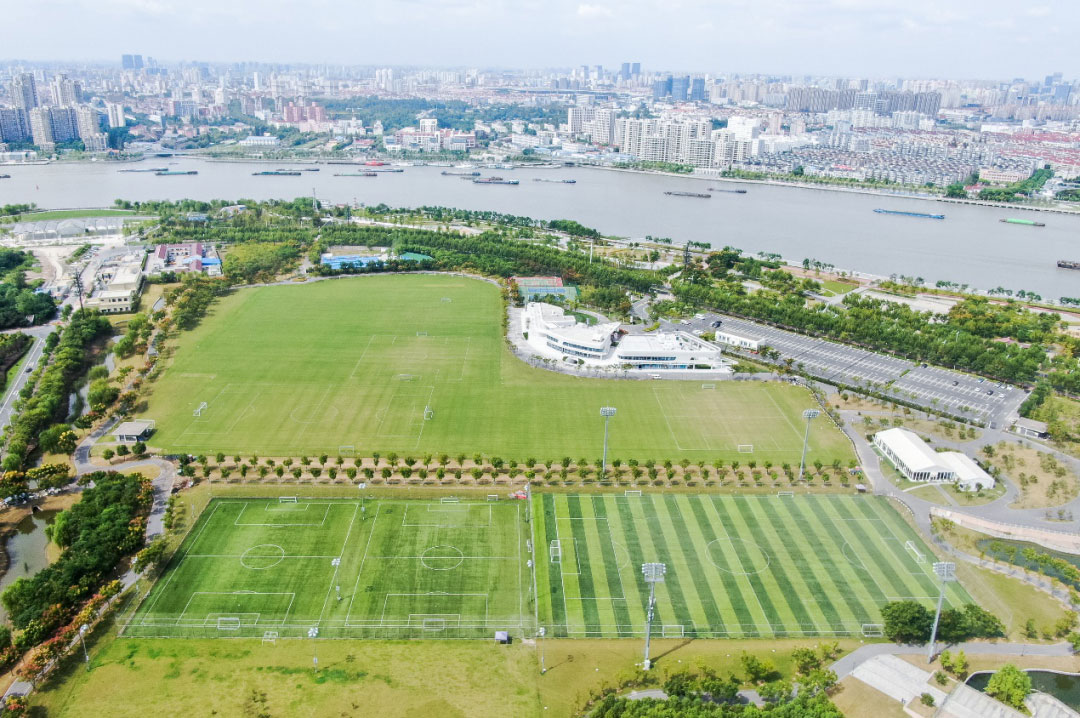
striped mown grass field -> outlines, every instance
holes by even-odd
[[[554,637],[627,637],[643,635],[649,589],[641,574],[641,563],[658,561],[667,564],[666,582],[658,586],[654,632],[667,637],[792,637],[822,635],[861,635],[865,625],[881,623],[880,609],[887,601],[912,598],[933,605],[939,589],[931,567],[936,557],[884,498],[865,496],[727,496],[648,494],[642,496],[537,494],[534,498],[534,535],[540,624]],[[964,589],[954,582],[946,594],[947,605],[956,606],[972,601]]]

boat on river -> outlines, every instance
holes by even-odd
[[[706,193],[702,193],[679,191],[664,191],[665,195],[681,197],[702,198],[709,198],[712,196]]]
[[[1001,223],[1013,224],[1025,226],[1040,227],[1044,227],[1045,223],[1032,220],[1016,218],[1004,218],[999,220]]]
[[[161,171],[155,172],[155,176],[176,176],[197,175],[199,171],[192,170],[184,171],[170,170]]]
[[[905,216],[920,218],[926,218],[930,219],[945,220],[945,214],[936,214],[915,212],[883,209],[881,207],[873,210],[875,213]]]

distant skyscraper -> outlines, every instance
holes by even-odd
[[[631,74],[634,76],[639,76],[641,73],[641,65],[638,61],[631,64]]]
[[[39,106],[40,102],[35,77],[30,73],[23,73],[15,77],[11,87],[11,91],[15,108],[28,111]]]
[[[122,104],[116,103],[107,103],[106,107],[109,126],[111,128],[117,128],[125,126],[126,122]]]
[[[672,75],[663,79],[655,80],[653,84],[653,100],[659,100],[672,95],[673,81]]]
[[[630,62],[623,62],[621,65],[620,74],[620,78],[625,81],[629,79],[631,73],[630,66]]]
[[[65,73],[60,73],[53,78],[50,88],[52,97],[52,104],[61,107],[69,107],[78,104],[81,92],[81,88],[78,82],[70,79]]]
[[[682,76],[673,79],[671,87],[671,96],[674,101],[685,101],[688,97],[690,86],[690,80],[689,76]]]
[[[705,102],[705,82],[704,78],[692,78],[689,97],[690,101],[699,102]]]
[[[51,114],[48,108],[36,107],[29,111],[31,131],[33,143],[41,147],[46,148],[55,143],[51,118]]]
[[[124,54],[122,56],[122,69],[129,70],[138,70],[143,68],[143,59],[142,55]]]

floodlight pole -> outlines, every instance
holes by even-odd
[[[941,586],[929,644],[928,655],[928,663],[932,663],[935,651],[935,642],[944,600],[947,582],[955,579],[955,563],[951,562],[935,562],[933,566],[934,572],[941,580]]]
[[[539,627],[537,633],[540,646],[540,650],[541,656],[540,655],[541,674],[546,674],[545,655],[545,648],[543,638],[545,635],[546,631],[545,627]]]
[[[317,642],[313,640],[313,671],[317,673],[318,669],[317,646]],[[308,629],[308,637],[313,639],[317,638],[319,630],[318,627],[313,627]]]
[[[643,669],[647,671],[651,668],[650,652],[651,632],[651,624],[654,617],[655,603],[655,585],[664,581],[664,575],[666,571],[666,565],[662,563],[646,563],[641,566],[644,579],[650,586],[650,593],[646,618],[645,639]]]
[[[806,427],[805,431],[799,470],[798,481],[802,481],[803,477],[808,443],[809,428],[812,420],[820,415],[820,410],[814,409],[807,409],[802,412],[803,417],[806,421]]]
[[[606,475],[606,463],[608,443],[608,429],[610,418],[616,414],[616,408],[612,407],[602,407],[599,412],[605,419],[604,439],[601,478],[602,481]]]

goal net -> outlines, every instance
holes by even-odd
[[[862,624],[862,633],[864,637],[884,637],[884,624]]]
[[[624,490],[624,497],[642,497],[642,490]]]
[[[795,492],[791,491],[780,491],[778,492],[777,493],[777,497],[793,497]]]
[[[487,501],[492,502],[500,500],[498,494],[491,494],[487,495]]]
[[[440,497],[440,503],[445,504],[454,504],[459,503],[459,497]]]
[[[290,503],[294,504],[297,503],[297,496],[279,496],[279,503]]]
[[[428,332],[424,331],[417,331],[416,334],[417,337],[426,337],[428,336]]]
[[[343,457],[355,457],[356,454],[354,445],[341,445],[338,450],[338,454]]]
[[[239,630],[241,625],[241,621],[239,617],[218,617],[217,622],[217,626],[218,630]]]
[[[739,453],[753,453],[754,449],[754,445],[750,444],[743,445],[738,445],[737,449]]]
[[[440,300],[443,302],[452,302],[452,298],[448,297],[444,297]]]
[[[704,383],[701,385],[701,389],[706,390],[715,390],[716,388],[716,384],[714,383]]]
[[[429,420],[433,419],[434,413],[430,406],[426,406],[424,410],[424,419]]]
[[[207,402],[201,402],[197,408],[193,412],[193,416],[200,417],[202,413],[208,406]]]
[[[685,634],[684,626],[681,624],[664,624],[662,627],[662,638],[682,638]]]
[[[916,562],[923,565],[926,561],[926,557],[916,546],[913,540],[909,540],[905,543],[905,547],[909,553],[911,553]]]
[[[265,631],[263,635],[262,642],[267,643],[276,644],[276,641],[279,636],[278,631]]]
[[[561,544],[560,540],[557,539],[551,540],[549,550],[549,558],[551,563],[561,563],[562,552],[561,549]]]

